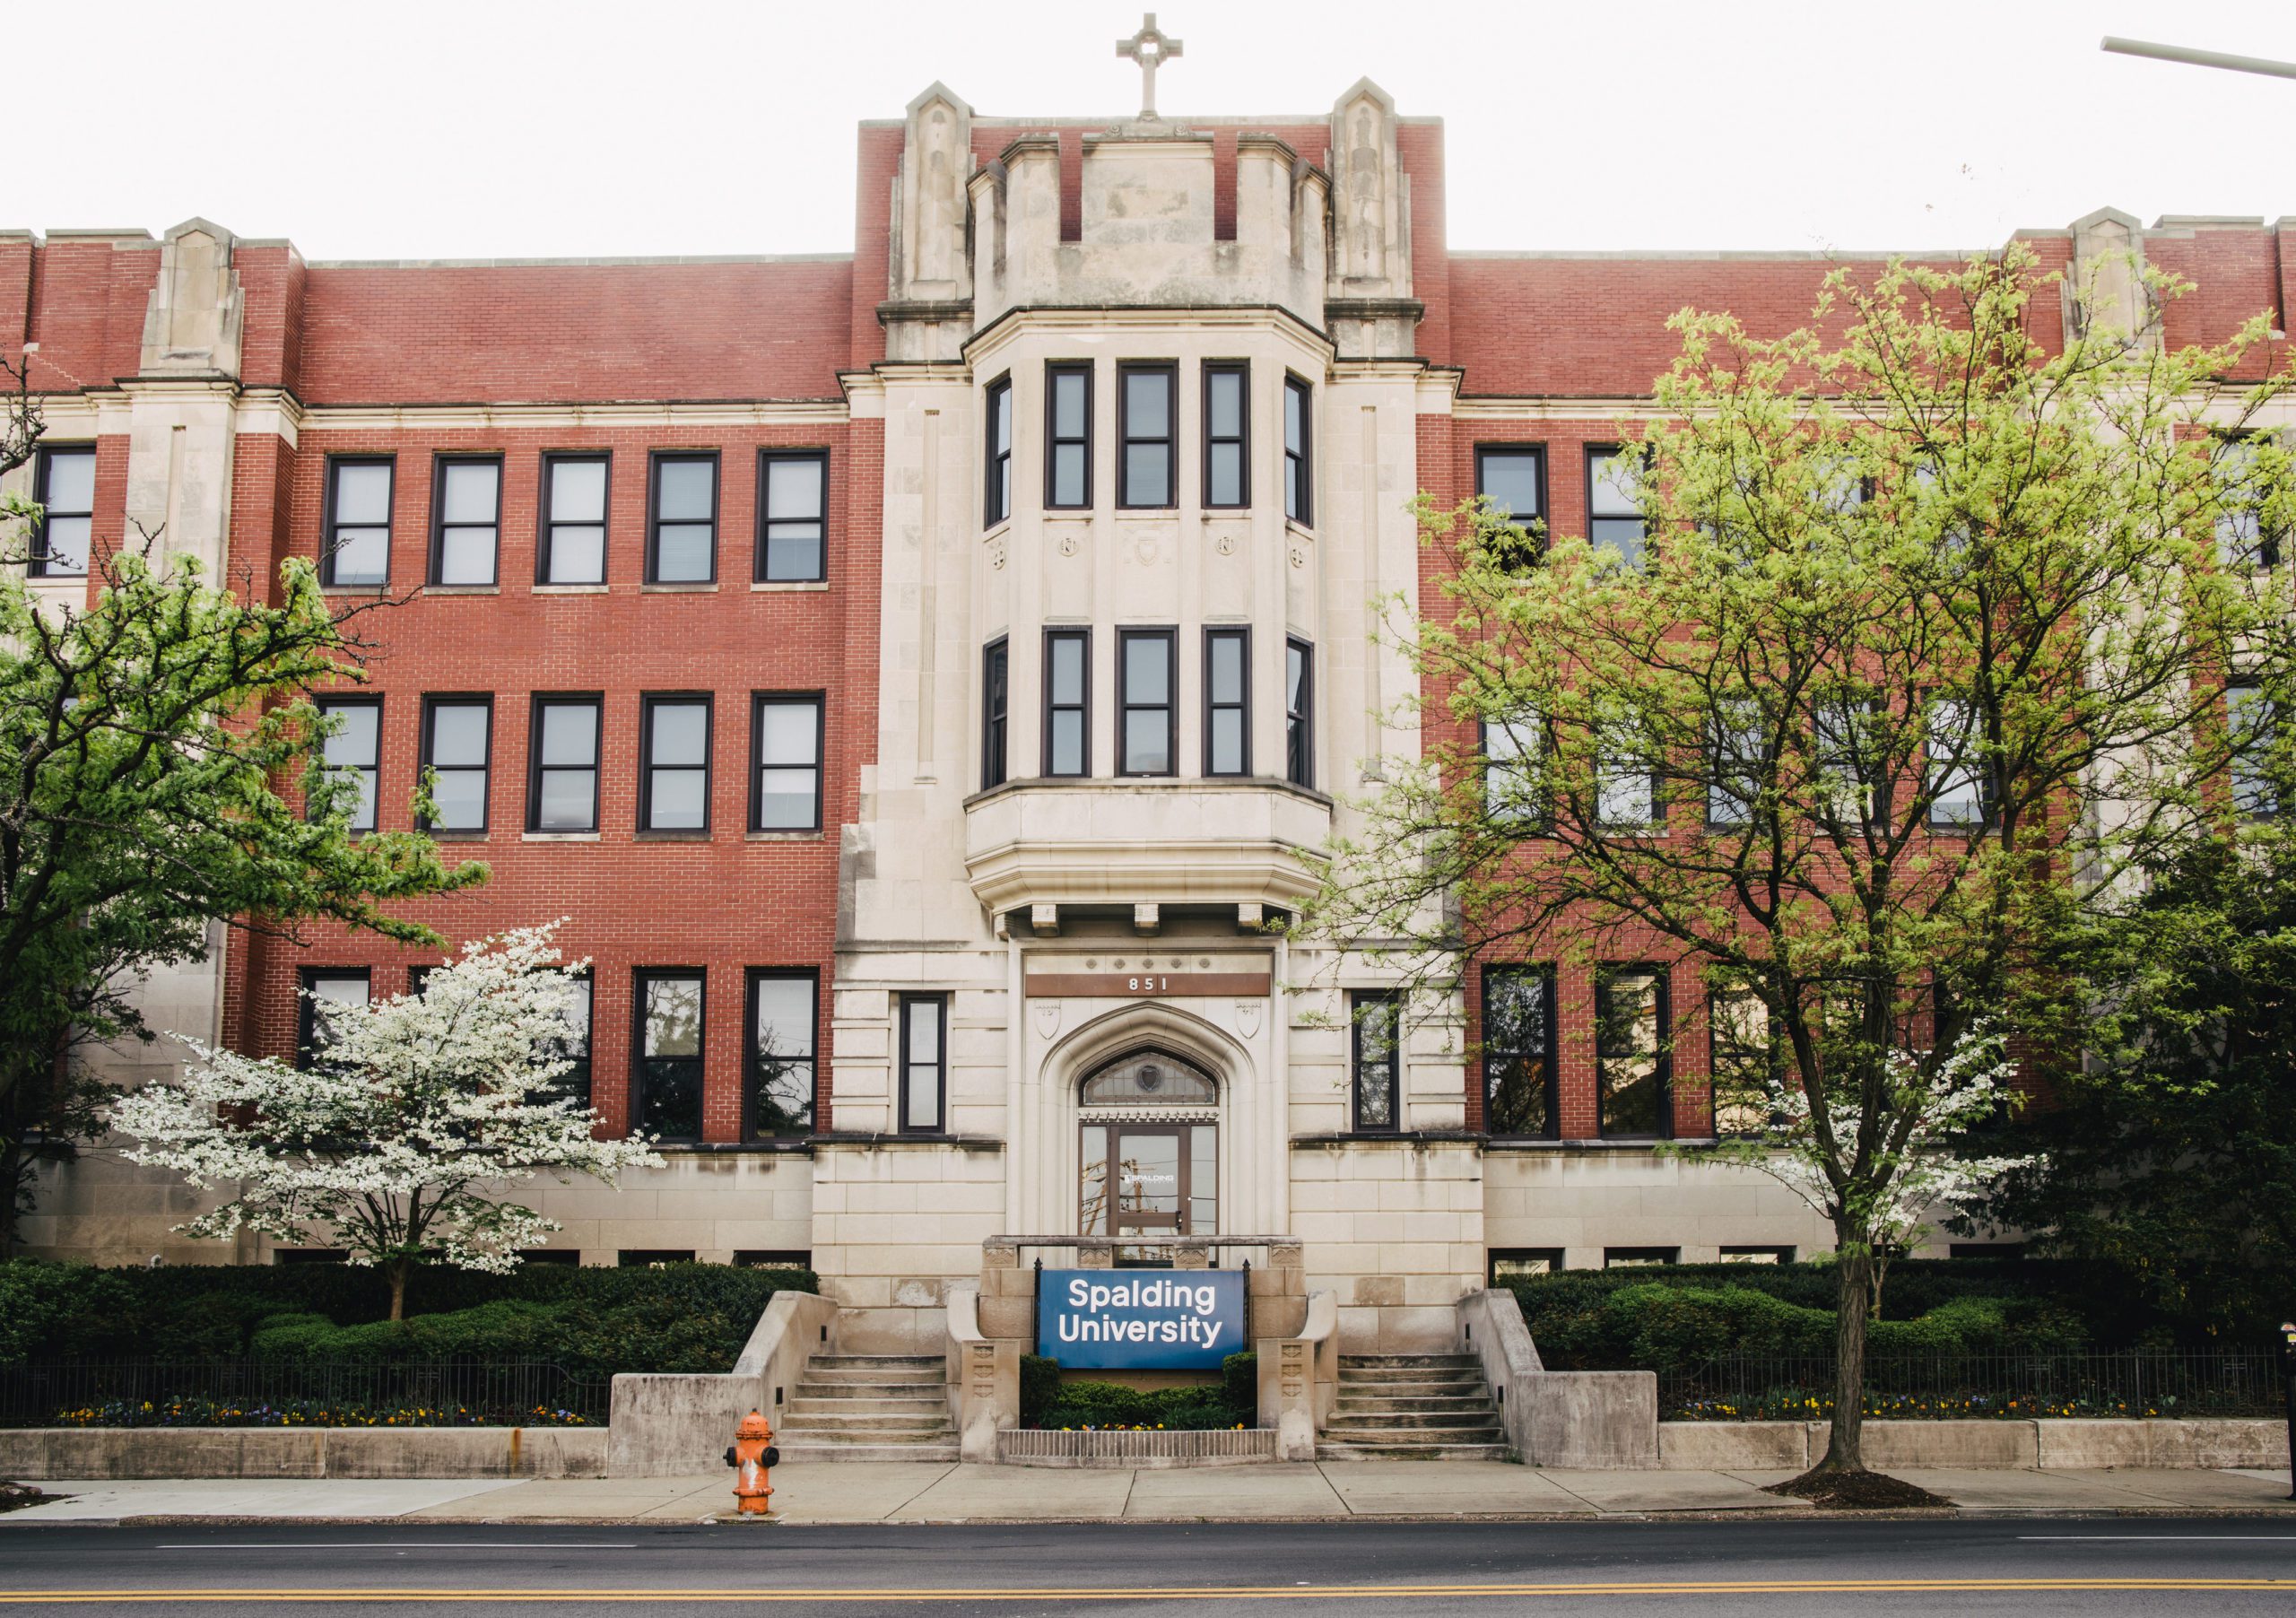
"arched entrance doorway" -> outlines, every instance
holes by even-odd
[[[1201,1066],[1161,1048],[1137,1048],[1096,1067],[1083,1079],[1078,1094],[1080,1143],[1079,1232],[1096,1236],[1214,1234],[1218,1230],[1218,1155],[1219,1085]]]

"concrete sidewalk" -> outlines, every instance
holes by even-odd
[[[1676,1513],[1797,1514],[1807,1508],[1761,1491],[1788,1474],[1751,1471],[1564,1471],[1497,1463],[1372,1461],[1155,1470],[1048,1469],[945,1464],[790,1463],[773,1472],[776,1514],[786,1524],[1153,1520],[1573,1518]],[[724,1472],[659,1479],[461,1480],[57,1481],[40,1487],[67,1498],[0,1516],[0,1527],[146,1518],[607,1523],[706,1520],[731,1510],[730,1475]],[[1892,1472],[1979,1514],[2296,1512],[2286,1472],[2215,1470],[1910,1470]]]

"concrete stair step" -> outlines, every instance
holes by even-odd
[[[1504,1442],[1411,1442],[1382,1443],[1352,1440],[1318,1443],[1318,1458],[1340,1462],[1406,1459],[1480,1461],[1497,1461],[1509,1458],[1511,1452]]]
[[[1326,1420],[1326,1430],[1335,1433],[1344,1431],[1426,1430],[1496,1427],[1500,1424],[1495,1412],[1487,1408],[1454,1411],[1397,1411],[1344,1413],[1335,1412]]]
[[[944,1398],[887,1398],[849,1399],[805,1396],[802,1393],[789,1401],[788,1409],[792,1420],[812,1414],[872,1414],[888,1415],[928,1416],[945,1420],[949,1410]]]
[[[960,1458],[960,1446],[952,1440],[918,1443],[778,1441],[783,1461],[834,1461],[841,1463],[957,1462]]]
[[[903,1381],[822,1379],[807,1375],[796,1385],[796,1393],[799,1396],[918,1398],[944,1395],[945,1384],[936,1380],[918,1379]]]
[[[1354,1394],[1344,1387],[1337,1394],[1335,1408],[1340,1413],[1374,1413],[1385,1411],[1416,1410],[1438,1411],[1455,1410],[1491,1411],[1493,1407],[1490,1397],[1481,1391],[1438,1395],[1420,1395],[1405,1397]]]
[[[952,1431],[944,1412],[934,1414],[897,1414],[819,1413],[792,1415],[784,1422],[783,1432],[813,1434],[840,1432],[897,1433],[905,1432],[935,1433]]]
[[[1431,1393],[1445,1393],[1481,1388],[1486,1385],[1480,1376],[1464,1374],[1449,1376],[1424,1372],[1365,1376],[1343,1372],[1338,1380],[1338,1387],[1370,1393],[1406,1395],[1417,1389]]]
[[[816,1367],[872,1369],[909,1368],[927,1370],[939,1373],[946,1368],[944,1357],[937,1355],[872,1355],[820,1353],[810,1356],[810,1364]]]
[[[1342,1369],[1353,1368],[1372,1369],[1441,1367],[1471,1370],[1480,1374],[1482,1362],[1478,1355],[1463,1353],[1376,1355],[1340,1355]]]
[[[1460,1366],[1343,1366],[1338,1373],[1342,1380],[1378,1381],[1421,1381],[1441,1382],[1463,1380],[1481,1381],[1483,1376],[1480,1367]]]

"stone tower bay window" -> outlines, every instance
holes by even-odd
[[[1169,361],[1127,362],[1119,366],[1119,433],[1121,444],[1118,506],[1132,509],[1170,509],[1176,504],[1176,412],[1177,367]]]
[[[1204,505],[1209,509],[1240,509],[1249,505],[1249,370],[1247,361],[1213,361],[1204,366]]]
[[[1118,743],[1119,773],[1129,775],[1169,775],[1175,772],[1176,631],[1170,629],[1119,631],[1119,675],[1121,685]]]
[[[1090,774],[1090,633],[1088,630],[1048,630],[1044,636],[1045,674],[1043,683],[1045,699],[1043,774],[1048,777],[1082,777]]]
[[[1093,367],[1090,361],[1060,361],[1047,365],[1047,480],[1045,500],[1048,509],[1074,509],[1091,507],[1091,439]]]
[[[1249,630],[1244,627],[1206,629],[1204,680],[1205,718],[1204,773],[1207,776],[1245,776],[1250,774]]]

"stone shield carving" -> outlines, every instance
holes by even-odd
[[[1236,1025],[1240,1034],[1247,1039],[1257,1038],[1261,1023],[1264,1005],[1259,1000],[1239,1000],[1235,1004]]]
[[[1050,1040],[1058,1031],[1061,1021],[1061,1003],[1057,999],[1040,998],[1032,1002],[1032,1015],[1036,1031],[1040,1039]]]

